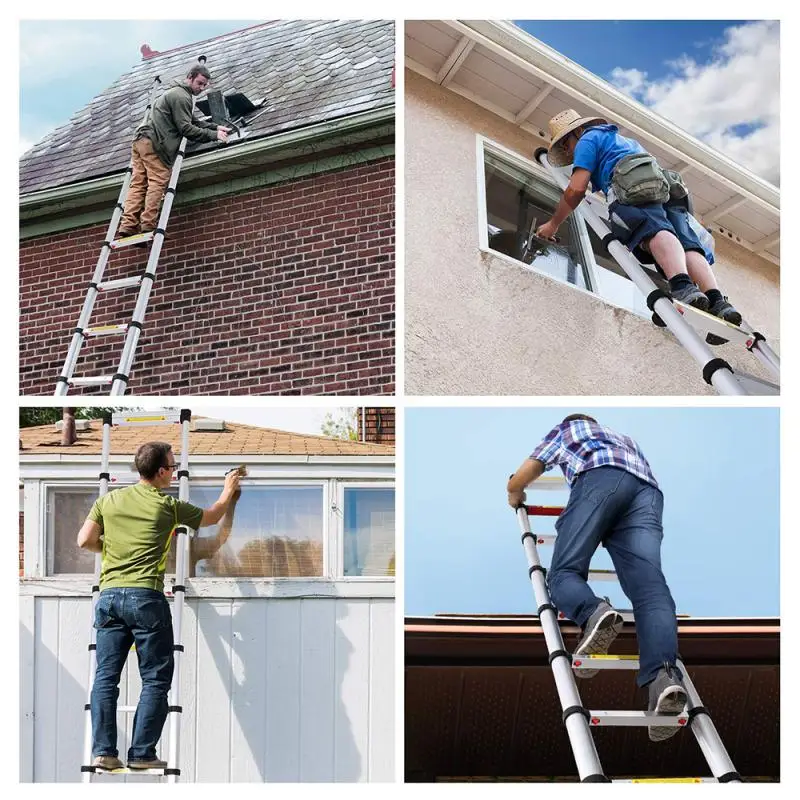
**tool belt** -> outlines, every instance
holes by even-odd
[[[612,178],[612,186],[616,199],[621,203],[634,206],[655,203],[666,203],[670,198],[670,183],[654,157],[647,153],[635,153],[622,158],[615,166]]]

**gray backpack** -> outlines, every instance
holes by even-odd
[[[654,157],[647,153],[636,153],[623,157],[615,166],[612,178],[612,187],[617,200],[626,205],[642,205],[654,203],[666,203],[670,198],[670,184]]]

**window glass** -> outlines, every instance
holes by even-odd
[[[95,554],[77,546],[77,535],[98,495],[98,490],[90,488],[54,487],[48,490],[47,505],[47,575],[76,574],[94,574]]]
[[[262,486],[244,485],[219,524],[200,529],[191,542],[189,577],[311,577],[323,575],[323,492],[322,486]],[[192,504],[207,508],[218,498],[222,486],[191,486],[190,497]]]
[[[393,576],[395,572],[395,547],[394,542],[395,528],[394,489],[387,487],[353,487],[344,489],[344,576]]]
[[[589,290],[590,282],[581,250],[574,214],[558,230],[559,243],[551,243],[535,237],[536,228],[551,218],[561,193],[540,178],[493,153],[485,151],[486,204],[489,247],[530,265],[558,279]]]

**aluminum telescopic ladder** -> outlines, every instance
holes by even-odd
[[[546,570],[539,557],[537,545],[552,545],[556,535],[536,534],[531,532],[530,516],[558,516],[564,509],[558,506],[520,505],[516,511],[529,568],[528,572],[538,608],[537,612],[544,635],[562,711],[562,715],[581,782],[709,782],[713,783],[742,782],[741,776],[735,769],[714,725],[695,688],[682,661],[678,660],[677,665],[683,675],[683,685],[687,694],[687,705],[680,715],[660,715],[646,711],[624,711],[590,710],[583,706],[573,672],[577,670],[639,670],[638,657],[622,656],[573,656],[565,649],[558,621],[558,612],[551,602],[546,583]],[[690,727],[714,776],[710,778],[653,779],[649,778],[611,780],[603,772],[591,731],[599,726],[667,726]],[[565,489],[565,483],[556,479],[541,479],[528,488]],[[616,573],[608,570],[589,570],[589,580],[616,580]]]
[[[701,367],[703,379],[723,395],[747,395],[780,394],[780,386],[736,370],[727,361],[714,355],[708,345],[709,341],[720,343],[729,342],[742,345],[756,357],[776,378],[780,377],[780,358],[768,345],[765,337],[745,322],[739,328],[714,316],[673,300],[668,293],[657,287],[628,248],[614,236],[603,217],[604,204],[599,198],[587,195],[576,210],[602,241],[610,254],[645,297],[648,308],[652,311],[654,324],[667,328]],[[569,177],[548,162],[546,148],[539,148],[535,154],[535,160],[546,169],[562,190],[569,184]]]
[[[169,743],[167,767],[163,769],[132,769],[104,770],[93,766],[92,748],[91,695],[96,669],[96,633],[94,627],[95,608],[99,597],[99,581],[102,559],[100,553],[95,556],[95,576],[92,588],[89,658],[89,674],[87,700],[84,707],[85,723],[83,758],[81,769],[83,783],[90,783],[96,774],[115,775],[156,775],[166,777],[168,783],[176,783],[180,774],[178,763],[181,713],[180,695],[181,657],[184,651],[181,637],[185,594],[185,581],[189,556],[189,536],[195,533],[181,524],[174,529],[176,556],[175,582],[170,591],[174,598],[172,613],[175,664],[168,703]],[[109,468],[111,428],[127,426],[181,425],[181,446],[179,476],[179,499],[187,502],[189,498],[189,483],[188,460],[191,411],[184,409],[179,412],[126,414],[122,413],[105,413],[103,421],[102,448],[99,497],[108,494],[111,478]],[[117,706],[117,713],[135,714],[137,706]]]
[[[157,226],[154,231],[114,240],[122,216],[132,177],[132,160],[128,165],[120,192],[82,309],[61,373],[56,383],[55,396],[67,395],[70,387],[110,386],[109,396],[121,396],[126,391],[156,272],[187,145],[187,137],[182,137],[167,187]],[[91,337],[124,335],[125,340],[117,371],[114,375],[75,377],[73,373],[84,341]],[[98,293],[130,288],[140,286],[131,322],[93,327],[88,326]],[[103,282],[103,276],[112,251],[132,246],[141,246],[152,243],[144,274]],[[148,119],[161,78],[156,76],[142,123]],[[197,63],[204,64],[207,57],[200,56]]]

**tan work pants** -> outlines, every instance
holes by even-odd
[[[141,138],[134,141],[132,147],[132,177],[119,229],[123,231],[136,231],[140,224],[142,231],[153,231],[157,225],[160,204],[168,184],[172,169],[167,167],[155,153],[151,140],[147,138]]]

